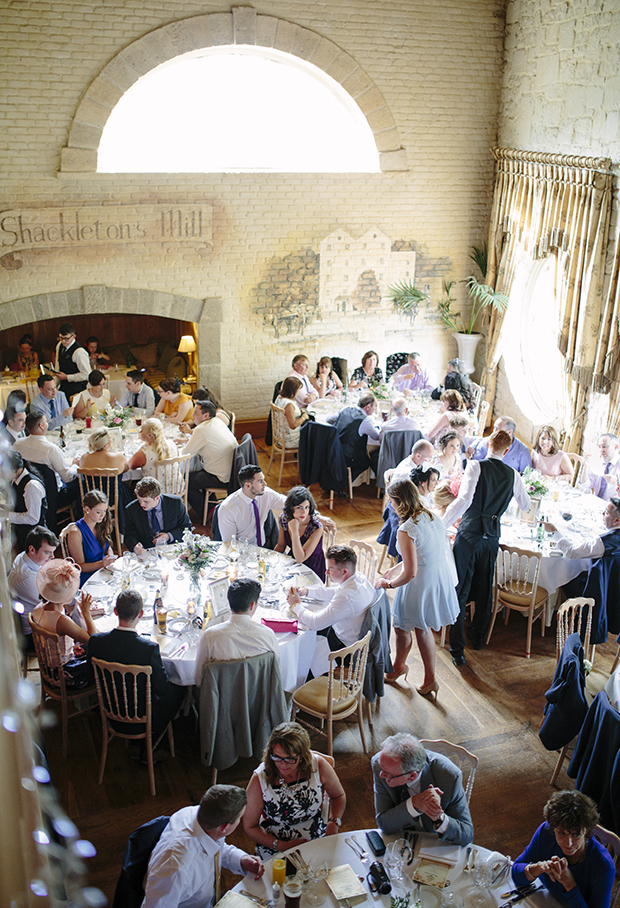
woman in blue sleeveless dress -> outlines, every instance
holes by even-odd
[[[435,641],[432,631],[454,623],[459,613],[459,606],[447,556],[447,544],[444,523],[424,505],[416,487],[410,480],[391,483],[386,492],[400,520],[396,543],[404,561],[387,571],[375,585],[384,588],[398,588],[393,604],[393,622],[396,638],[396,655],[394,661],[394,671],[386,676],[386,681],[393,682],[402,674],[406,679],[408,672],[406,660],[412,645],[411,631],[414,630],[424,667],[423,685],[416,690],[423,696],[437,697],[438,685],[435,676]]]
[[[282,553],[288,547],[296,561],[304,564],[311,568],[324,583],[325,579],[325,560],[322,543],[323,527],[316,515],[316,506],[311,492],[305,486],[296,486],[288,493],[283,510],[279,518],[279,538],[275,550]]]
[[[71,526],[67,535],[67,545],[71,556],[81,569],[80,586],[99,569],[106,568],[117,559],[111,548],[110,543],[112,524],[106,496],[99,490],[89,491],[84,497],[83,504],[84,517]]]

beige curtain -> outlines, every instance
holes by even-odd
[[[567,381],[567,440],[572,450],[579,446],[586,395],[592,385],[596,360],[608,361],[610,344],[615,345],[615,332],[611,326],[615,306],[603,303],[602,291],[611,206],[611,185],[610,160],[541,154],[495,147],[496,177],[488,241],[489,252],[486,282],[496,290],[510,294],[517,265],[522,258],[539,259],[551,254],[557,256],[556,291],[560,311],[558,345],[564,356]],[[504,314],[492,311],[488,328],[484,378],[488,399],[493,400],[497,368],[502,351],[501,334]],[[602,318],[608,322],[607,338],[599,340]]]

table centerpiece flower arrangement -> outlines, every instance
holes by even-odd
[[[182,540],[178,545],[178,564],[189,572],[192,584],[199,587],[202,570],[211,564],[215,557],[215,548],[219,547],[219,543],[215,543],[205,536],[192,533],[190,529],[184,529]]]
[[[125,428],[127,424],[133,417],[133,409],[128,407],[124,408],[120,406],[108,407],[100,413],[100,418],[104,426],[111,428]]]
[[[389,382],[383,381],[378,382],[370,380],[368,386],[378,400],[383,400],[390,401],[394,395],[391,378]]]
[[[523,481],[527,492],[530,497],[539,499],[548,494],[549,490],[547,484],[543,481],[541,472],[527,466],[522,475]]]

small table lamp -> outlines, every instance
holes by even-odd
[[[190,373],[187,378],[188,382],[193,376],[196,376],[197,371],[195,367],[195,361],[196,343],[194,337],[190,335],[183,335],[180,340],[178,347],[178,352],[188,354],[188,365]]]

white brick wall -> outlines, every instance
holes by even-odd
[[[311,249],[318,253],[321,240],[339,227],[357,238],[375,224],[392,239],[413,240],[431,264],[430,290],[438,299],[444,272],[431,263],[447,258],[451,263],[450,277],[461,278],[469,272],[468,248],[486,235],[493,170],[488,148],[495,143],[503,35],[501,0],[448,0],[439,5],[423,0],[384,0],[308,2],[285,0],[256,3],[256,11],[304,27],[335,43],[365,71],[385,98],[407,156],[408,172],[363,175],[76,175],[57,173],[79,103],[98,74],[119,51],[163,25],[193,14],[230,11],[214,0],[207,0],[192,12],[179,0],[163,3],[150,0],[99,3],[92,2],[20,3],[4,9],[0,49],[3,71],[0,87],[0,121],[8,140],[0,150],[0,208],[152,202],[210,202],[214,208],[214,250],[203,252],[168,243],[153,247],[46,250],[18,254],[24,265],[18,270],[0,270],[0,320],[5,303],[45,293],[74,290],[89,285],[147,289],[199,299],[218,298],[223,302],[222,391],[224,402],[241,418],[265,413],[274,381],[286,374],[293,354],[303,350],[313,361],[325,352],[344,355],[354,367],[365,350],[375,346],[383,360],[390,351],[419,348],[439,375],[455,349],[454,341],[440,328],[420,319],[412,332],[407,323],[388,311],[363,318],[348,316],[331,336],[286,336],[278,340],[252,307],[252,290],[265,276],[273,259]]]

